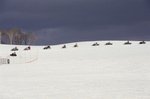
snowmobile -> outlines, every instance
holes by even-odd
[[[29,46],[24,49],[25,50],[30,50],[32,48]]]
[[[14,52],[15,53],[10,54],[10,56],[16,56],[18,55]]]
[[[146,42],[145,41],[141,41],[141,42],[138,43],[140,44],[146,44]]]
[[[99,44],[97,42],[92,45],[93,46],[99,46]]]
[[[104,45],[113,45],[113,44],[109,42]]]
[[[75,43],[74,47],[78,47],[77,43],[76,45]]]
[[[61,48],[66,48],[66,45],[65,45]]]
[[[16,47],[12,49],[10,50],[12,51],[16,51],[20,50]]]
[[[47,46],[42,49],[50,49],[52,47],[49,46]]]
[[[133,44],[128,41],[123,44],[125,45],[130,45]]]

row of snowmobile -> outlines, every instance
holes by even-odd
[[[47,46],[43,48],[44,50],[49,49],[51,49],[51,47],[49,46]],[[63,44],[62,48],[66,48],[68,46],[64,45]],[[78,47],[78,46],[77,42],[73,47]]]
[[[133,44],[129,41],[128,41],[123,44],[125,45],[129,45]],[[114,45],[112,44],[114,43],[108,42],[104,45]],[[141,41],[141,42],[138,43],[140,44],[146,44],[146,42],[145,41]],[[99,44],[97,42],[92,45],[93,46],[99,46]]]
[[[123,44],[125,45],[129,45],[133,44],[129,41],[128,41]],[[51,49],[51,47],[49,46],[47,46],[43,48],[44,50],[49,49]],[[106,42],[108,43],[105,43],[105,45],[112,45],[114,44],[110,42]],[[99,46],[100,44],[99,45],[96,41],[96,43],[92,44],[92,46]],[[140,44],[146,44],[146,42],[145,41],[141,41],[141,42],[138,43]],[[73,47],[78,47],[78,46],[77,42]],[[66,48],[66,45],[63,45],[62,48]]]
[[[24,51],[32,50],[31,49],[31,47],[29,46],[25,48],[24,47]],[[16,47],[15,47],[10,50],[12,51],[16,51],[20,50]],[[14,52],[9,55],[11,56],[17,56],[16,52]]]
[[[47,46],[43,48],[44,50],[51,49],[51,46],[47,45],[49,46]],[[123,44],[125,45],[129,45],[133,44],[129,41],[128,41]],[[16,51],[20,50],[16,47],[12,49],[10,50],[12,51]],[[12,52],[14,53],[10,54],[10,56],[17,56],[16,52]],[[108,43],[105,43],[105,45],[112,45],[114,44],[110,42],[106,42]],[[29,46],[24,49],[26,51],[27,50],[31,50],[31,47]],[[99,45],[96,41],[96,43],[92,44],[92,46],[99,46],[100,44]],[[140,44],[146,44],[146,42],[145,41],[141,41],[141,42],[138,43]],[[68,47],[65,46],[67,45],[63,45],[62,47],[63,49]],[[73,47],[78,47],[78,46],[77,42]]]
[[[16,47],[15,47],[10,50],[12,51],[16,51],[20,50]],[[31,50],[31,47],[29,46],[23,49],[26,50],[24,51]]]

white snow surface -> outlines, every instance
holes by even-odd
[[[132,41],[132,45],[123,45],[124,41],[110,41],[114,44],[112,46],[108,46],[104,45],[107,41],[89,41],[91,42],[78,42],[79,47],[75,48],[73,46],[75,43],[66,44],[67,48],[66,49],[62,49],[63,44],[51,46],[51,49],[47,50],[43,50],[43,46],[31,46],[31,51],[22,51],[27,46],[20,46],[16,45],[20,49],[17,53],[18,57],[11,57],[8,55],[12,53],[11,49],[16,46],[14,45],[0,45],[0,58],[10,58],[10,64],[6,64],[0,65],[0,99],[150,99],[150,41],[143,45],[138,45],[139,41]],[[91,46],[94,42],[98,42],[101,46]]]

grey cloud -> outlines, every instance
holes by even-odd
[[[50,1],[46,0],[37,0],[36,2],[32,2],[36,0],[18,0],[19,4],[17,3],[13,4],[13,0],[11,3],[8,8],[8,12],[12,10],[12,12],[16,13],[16,19],[13,20],[28,21],[29,21],[36,24],[40,22],[45,27],[44,23],[55,27],[59,26],[63,26],[82,27],[99,25],[118,24],[128,24],[149,19],[150,14],[148,13],[149,11],[150,10],[145,7],[144,2],[139,0],[139,2],[138,2],[134,0],[130,1],[128,0],[124,1],[120,0],[115,0],[99,1],[101,0],[86,1],[82,0],[79,2],[70,4],[65,0],[61,0],[53,1],[55,0]],[[141,8],[141,3],[143,3],[143,5]],[[74,0],[70,0],[74,2],[76,1]],[[21,13],[18,16],[17,13]],[[62,1],[66,2],[62,3]]]
[[[6,0],[2,2],[3,4],[1,12],[3,11],[0,16],[0,27],[3,28],[16,27],[20,27],[26,30],[29,30],[34,31],[40,34],[41,36],[44,32],[43,31],[45,28],[47,32],[50,29],[50,30],[48,33],[54,37],[57,42],[69,41],[82,40],[87,40],[91,38],[94,40],[95,39],[112,38],[116,39],[125,37],[127,38],[135,36],[148,35],[149,29],[150,13],[150,4],[149,0]],[[48,39],[47,37],[47,42],[53,40],[51,41],[56,43],[53,38],[49,37]],[[142,27],[146,24],[147,26],[146,27]],[[54,30],[56,31],[51,31],[51,29]],[[143,34],[138,33],[139,31]],[[125,28],[120,28],[123,26]],[[52,32],[56,32],[57,33],[52,33]],[[95,35],[97,36],[93,36],[93,34]],[[110,28],[115,28],[113,29]],[[88,35],[86,36],[83,35]]]
[[[131,25],[114,26],[114,25],[106,27],[100,28],[102,29],[96,28],[84,29],[82,30],[62,28],[48,29],[44,29],[38,32],[40,33],[38,34],[43,33],[43,39],[41,39],[41,42],[43,42],[38,44],[42,44],[44,42],[46,44],[54,44],[70,42],[82,41],[99,40],[149,40],[150,38],[149,32],[150,30],[150,21],[148,22],[142,22],[137,24]]]
[[[5,0],[1,0],[0,3],[0,14],[4,11],[5,5]]]

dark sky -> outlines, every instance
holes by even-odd
[[[21,28],[25,31],[31,31],[35,33],[39,36],[36,44],[57,44],[61,43],[78,41],[101,40],[127,40],[125,39],[134,40],[150,40],[150,0],[0,0],[0,28],[10,28],[17,27]]]

